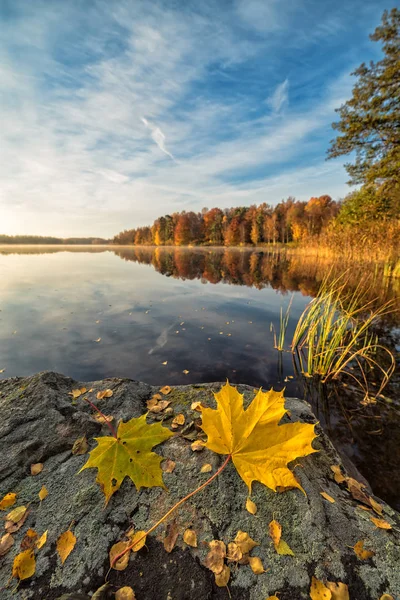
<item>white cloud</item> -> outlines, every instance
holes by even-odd
[[[282,83],[278,85],[273,93],[267,100],[267,102],[275,112],[279,112],[283,108],[288,105],[289,99],[289,80],[285,79]]]
[[[146,118],[142,117],[141,119],[144,124],[151,132],[151,136],[155,142],[162,152],[169,156],[171,159],[175,161],[174,157],[166,148],[165,143],[166,137],[160,128],[150,123]]]

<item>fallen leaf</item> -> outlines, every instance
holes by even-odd
[[[48,493],[48,492],[47,488],[43,485],[41,489],[38,494],[40,501],[42,501],[47,497]]]
[[[330,467],[334,474],[334,478],[337,483],[339,484],[347,480],[346,479],[342,474],[340,466],[334,465],[333,465]]]
[[[72,395],[74,399],[75,399],[81,396],[82,394],[81,390],[79,389],[73,389],[72,392],[69,393],[69,395]]]
[[[97,413],[93,415],[92,414],[93,419],[99,423],[102,424],[113,422],[114,418],[113,416],[105,415],[101,415]]]
[[[160,390],[161,393],[165,395],[168,395],[171,391],[171,387],[167,385],[165,386],[163,386]]]
[[[185,369],[186,370],[181,371],[184,372],[182,373],[186,375],[189,374],[189,371]]]
[[[382,515],[383,511],[383,506],[379,503],[376,501],[375,501],[373,497],[369,496],[369,500],[371,505],[373,509],[377,514]]]
[[[158,393],[157,393],[152,396],[151,400],[158,400],[156,401],[162,400],[162,395]]]
[[[0,556],[2,556],[6,554],[12,546],[14,542],[14,538],[13,537],[10,533],[6,533],[1,537],[0,542]]]
[[[151,399],[151,400],[147,402],[147,406],[150,412],[156,413],[160,413],[161,412],[168,407],[171,402],[166,400],[159,401]]]
[[[315,425],[297,422],[278,425],[286,412],[283,393],[272,390],[266,393],[260,390],[245,411],[243,405],[243,395],[227,383],[215,396],[218,409],[202,408],[202,428],[209,438],[205,447],[217,453],[231,456],[238,473],[248,487],[250,494],[253,481],[259,481],[276,492],[277,486],[296,487],[304,491],[292,472],[287,466],[295,458],[317,452],[311,445],[316,436],[314,431]]]
[[[24,580],[29,578],[33,576],[35,572],[36,564],[33,549],[28,549],[15,556],[13,563],[12,572],[12,576],[20,580]]]
[[[44,466],[43,463],[34,463],[36,464],[32,464],[30,469],[31,471],[31,475],[34,476],[35,476],[42,472]]]
[[[204,450],[205,444],[205,443],[200,440],[195,440],[191,445],[192,452],[193,451],[200,451]]]
[[[43,547],[47,540],[47,536],[48,532],[47,529],[40,537],[36,542],[36,547],[39,549]]]
[[[275,595],[271,596],[270,596],[265,600],[279,600],[279,598]]]
[[[125,570],[128,564],[130,556],[130,550],[126,549],[130,546],[131,542],[129,541],[120,541],[112,546],[109,553],[110,567],[116,570],[120,571]],[[115,558],[126,550],[127,550],[115,563]]]
[[[97,589],[91,598],[91,600],[103,600],[108,596],[109,586],[110,588],[109,583],[104,583],[101,587]]]
[[[23,506],[19,506],[11,511],[6,517],[6,520],[14,523],[18,523],[25,515],[27,511],[27,507]]]
[[[125,586],[121,588],[115,593],[115,600],[136,600],[136,597],[132,588],[128,586]]]
[[[76,439],[74,443],[71,451],[73,455],[82,455],[88,452],[88,442],[86,436],[83,436],[77,439]]]
[[[174,471],[176,464],[173,460],[169,459],[167,459],[162,462],[161,467],[162,470],[167,473],[171,473]]]
[[[183,541],[188,545],[192,547],[197,547],[197,535],[195,531],[191,529],[186,529],[183,535]]]
[[[275,520],[272,520],[269,524],[269,534],[275,546],[279,544],[281,538],[282,528],[279,522]]]
[[[239,530],[236,536],[234,541],[240,549],[243,555],[247,554],[255,547],[259,545],[259,543],[254,541],[247,533]]]
[[[181,414],[176,415],[172,421],[171,426],[171,428],[175,429],[181,426],[185,423],[185,418],[184,414],[180,413]]]
[[[383,594],[380,598],[379,600],[394,600],[393,596],[392,596],[389,594]]]
[[[168,364],[168,361],[164,361],[163,363],[162,361],[162,365],[164,365],[164,366]]]
[[[16,501],[17,495],[16,493],[9,492],[4,496],[0,502],[0,510],[5,510],[10,507],[14,505]]]
[[[203,465],[200,470],[201,473],[207,473],[212,471],[212,467],[211,464],[207,463]]]
[[[169,525],[167,529],[167,534],[163,540],[163,544],[166,551],[169,553],[172,551],[175,545],[179,534],[177,525],[175,520],[173,520]]]
[[[265,572],[264,568],[263,567],[261,559],[258,557],[249,557],[249,563],[252,570],[255,574],[261,574]]]
[[[151,451],[152,448],[174,435],[170,430],[164,427],[160,423],[146,424],[146,413],[137,418],[133,418],[125,423],[121,421],[118,427],[117,438],[110,436],[105,436],[95,439],[98,445],[90,452],[90,456],[85,465],[81,468],[80,472],[88,468],[97,468],[98,472],[96,480],[101,486],[107,504],[112,495],[118,490],[125,477],[129,477],[139,491],[141,487],[150,487],[159,486],[165,488],[160,463],[164,458]]]
[[[320,495],[325,498],[325,499],[331,503],[335,503],[335,499],[326,492],[324,491],[319,493],[321,494]]]
[[[371,550],[365,550],[364,547],[364,541],[361,540],[357,542],[353,548],[355,553],[359,559],[364,560],[366,560],[370,558],[375,555],[375,552]]]
[[[206,557],[204,562],[204,566],[205,566],[216,574],[221,574],[225,566],[224,564],[224,560],[226,556],[226,547],[224,542],[217,540],[213,540],[208,544],[210,549]]]
[[[60,557],[62,565],[66,560],[74,548],[76,543],[76,538],[72,531],[68,530],[63,533],[58,537],[56,545],[57,551]]]
[[[101,342],[101,337],[97,338],[99,339],[94,340],[94,342],[99,343]]]
[[[29,513],[28,509],[23,506],[22,507],[18,507],[12,511],[6,516],[4,528],[7,533],[13,533],[17,531],[21,528],[25,521]]]
[[[330,590],[325,586],[323,582],[317,579],[313,575],[311,582],[310,592],[310,596],[311,600],[332,600],[332,594]]]
[[[223,565],[223,567],[220,573],[215,573],[215,582],[218,587],[226,587],[230,577],[230,569],[227,565]]]
[[[25,535],[21,542],[20,546],[21,550],[31,549],[32,548],[36,546],[38,535],[33,529],[29,528],[25,534]]]
[[[105,389],[107,390],[99,391],[97,393],[96,398],[100,400],[105,398],[109,398],[113,396],[113,391],[110,389]]]
[[[347,585],[341,582],[331,582],[327,581],[326,586],[330,590],[331,594],[331,600],[349,600],[349,594]]]
[[[145,546],[147,537],[146,532],[142,530],[138,530],[130,535],[129,538],[132,546],[132,550],[133,552],[137,552],[142,548]]]
[[[229,561],[238,562],[242,559],[243,555],[242,551],[236,543],[237,542],[229,542],[227,548],[227,558]]]
[[[370,519],[378,528],[389,530],[392,529],[392,526],[386,521],[385,520],[376,518],[371,516]]]
[[[276,546],[275,545],[276,552],[280,555],[287,555],[294,556],[294,553],[286,542],[285,542],[282,538]]]
[[[255,515],[257,512],[257,505],[249,498],[247,498],[246,503],[246,509],[250,514]]]

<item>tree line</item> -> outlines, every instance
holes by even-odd
[[[64,238],[59,238],[51,236],[21,235],[9,236],[11,235],[0,234],[0,244],[11,244],[16,245],[20,244],[45,245],[89,245],[108,244],[110,241],[106,239],[93,237],[83,238],[78,237]]]

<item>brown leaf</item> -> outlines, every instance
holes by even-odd
[[[99,391],[97,393],[96,398],[99,400],[106,398],[112,397],[113,395],[113,391],[110,389],[105,389],[107,390]]]
[[[324,491],[319,493],[321,494],[321,496],[325,498],[325,499],[331,503],[335,503],[335,499],[326,492]]]
[[[17,495],[16,493],[8,492],[3,498],[0,502],[0,510],[5,510],[10,507],[14,505],[16,501]]]
[[[201,412],[203,406],[201,402],[200,401],[196,401],[191,404],[191,410],[198,412]]]
[[[165,386],[163,386],[160,390],[161,393],[165,395],[168,395],[171,391],[171,387],[167,385]]]
[[[249,563],[252,570],[255,574],[261,574],[265,572],[265,571],[263,567],[261,559],[258,557],[249,557]]]
[[[172,473],[174,470],[176,465],[175,461],[174,461],[170,459],[167,459],[163,461],[161,465],[161,469],[166,473]]]
[[[41,489],[38,494],[40,501],[42,501],[47,497],[48,493],[48,492],[47,488],[43,485]]]
[[[1,537],[0,542],[0,556],[2,556],[6,554],[12,546],[14,542],[14,538],[13,537],[10,533],[6,533]]]
[[[340,466],[336,465],[333,465],[330,467],[334,474],[334,477],[335,481],[339,484],[347,480],[346,479],[342,474]]]
[[[216,574],[222,573],[224,566],[224,560],[226,556],[226,547],[224,542],[217,540],[212,540],[209,544],[210,549],[207,555],[203,564],[205,566]]]
[[[207,473],[212,471],[212,465],[208,463],[206,463],[201,467],[200,472],[203,473]]]
[[[230,561],[234,562],[238,562],[242,559],[243,555],[242,551],[241,550],[238,545],[234,542],[229,542],[227,548],[227,559]]]
[[[17,531],[21,528],[25,521],[29,513],[26,507],[18,507],[8,515],[7,515],[5,524],[4,528],[7,533],[13,533]],[[19,513],[15,512],[19,509],[23,509]],[[9,515],[13,515],[13,519],[9,519]],[[19,515],[19,520],[12,520],[18,518]]]
[[[183,541],[188,545],[192,547],[197,547],[197,535],[195,531],[191,529],[186,529],[183,535]]]
[[[132,588],[128,586],[125,586],[116,591],[115,600],[136,600],[136,597]]]
[[[376,518],[371,516],[370,519],[378,528],[389,530],[392,529],[392,526],[386,521],[385,520]]]
[[[77,439],[76,439],[74,443],[71,451],[73,455],[82,455],[86,453],[88,449],[88,442],[86,436],[83,436]]]
[[[62,565],[66,560],[74,548],[76,543],[76,538],[74,534],[69,530],[63,533],[58,537],[56,545],[57,551],[60,557]]]
[[[373,497],[369,496],[369,500],[371,505],[373,509],[377,514],[382,515],[383,511],[383,506],[379,503],[376,501],[375,501]]]
[[[250,514],[255,515],[257,512],[257,505],[249,498],[247,498],[246,503],[246,509]]]
[[[95,421],[96,421],[101,424],[105,424],[107,422],[109,423],[113,421],[114,417],[113,416],[101,415],[97,413],[93,415],[92,415]]]
[[[364,541],[361,540],[356,543],[354,547],[354,551],[358,558],[362,560],[366,560],[370,558],[375,555],[375,552],[371,550],[365,550],[364,547]]]
[[[114,563],[115,558],[125,550],[131,545],[131,541],[120,541],[112,546],[109,553],[110,567],[116,570],[120,571],[125,570],[128,564],[130,556],[130,549]]]
[[[238,531],[234,541],[241,550],[243,554],[247,554],[255,547],[259,545],[259,543],[254,541],[247,533],[242,531]]]
[[[191,445],[192,452],[193,451],[200,451],[204,450],[205,445],[203,444],[205,443],[200,440],[195,440]]]
[[[215,573],[215,582],[218,587],[226,587],[230,577],[230,569],[227,565],[223,565],[223,567],[220,573]]]
[[[42,472],[44,466],[43,463],[34,463],[36,464],[32,464],[30,469],[31,471],[31,475],[33,476],[37,475]]]
[[[175,429],[179,427],[180,426],[184,425],[185,421],[185,417],[184,414],[180,413],[181,414],[176,415],[172,421],[171,426],[171,428]]]
[[[33,529],[29,528],[21,542],[20,546],[21,550],[22,550],[30,549],[36,546],[38,535]]]
[[[149,405],[152,401],[150,400],[147,404],[149,411],[155,413],[159,413],[169,406],[169,405],[172,402],[164,400],[157,402],[153,405],[152,403],[149,407]]]
[[[169,525],[167,530],[168,532],[163,541],[164,546],[165,550],[169,553],[173,550],[174,546],[175,546],[178,535],[178,528],[175,520],[173,520]]]
[[[28,549],[15,556],[12,569],[12,576],[20,580],[28,579],[33,576],[35,572],[36,564],[33,549]]]

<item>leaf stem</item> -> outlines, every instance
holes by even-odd
[[[193,496],[202,490],[212,482],[225,468],[229,462],[231,458],[231,454],[229,454],[224,462],[221,466],[208,480],[193,491],[180,500],[158,521],[138,539],[132,544],[126,548],[119,554],[115,557],[111,564],[111,569],[113,566],[125,553],[130,551],[130,550],[144,539],[169,517],[172,513],[176,510],[184,503]]]
[[[104,421],[107,425],[112,433],[113,437],[117,439],[117,434],[115,429],[111,424],[108,419],[99,408],[86,397],[82,399],[87,402],[90,406],[98,412],[104,420]]]

